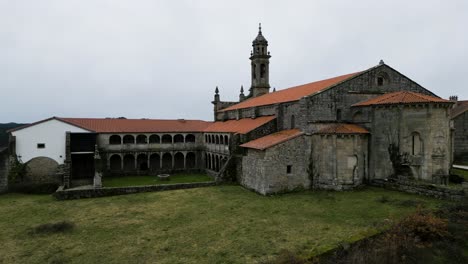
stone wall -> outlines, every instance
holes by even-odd
[[[310,137],[306,136],[300,136],[264,150],[247,149],[247,155],[242,158],[242,174],[240,178],[240,183],[245,187],[253,190],[262,194],[269,194],[290,191],[299,188],[308,189],[310,185],[308,170],[308,164],[310,153]]]
[[[468,189],[458,189],[452,189],[442,186],[440,186],[424,183],[412,181],[405,181],[403,180],[392,182],[380,179],[371,181],[371,185],[404,192],[422,195],[429,196],[441,199],[457,200],[461,200],[467,196]]]
[[[52,195],[58,200],[66,200],[88,198],[95,198],[100,197],[121,195],[137,193],[161,191],[170,190],[185,189],[203,187],[211,186],[215,186],[217,184],[214,182],[202,182],[198,183],[182,183],[178,184],[156,185],[145,186],[123,187],[109,187],[94,189],[73,189],[65,190],[61,187]]]
[[[433,182],[433,175],[448,175],[449,171],[451,154],[451,145],[450,122],[448,114],[448,105],[443,105],[422,104],[424,105],[389,106],[373,108],[370,148],[370,158],[369,171],[371,179],[383,179],[388,177],[395,173],[390,158],[388,146],[393,143],[399,147],[399,153],[406,156],[404,163],[415,179]]]
[[[26,163],[28,172],[25,176],[18,184],[38,184],[51,183],[62,184],[62,175],[57,174],[57,170],[59,165],[56,161],[50,158],[44,157],[37,157],[32,159]]]
[[[312,154],[310,162],[311,166],[311,172],[314,188],[339,190],[348,189],[361,185],[367,177],[368,135],[312,135]]]
[[[8,153],[7,149],[2,149],[4,150],[0,150],[0,193],[6,192],[8,188],[8,160]]]
[[[350,107],[354,104],[380,95],[384,93],[405,90],[430,95],[434,95],[430,92],[405,76],[386,65],[380,65],[356,77],[337,85],[332,88],[319,93],[315,95],[304,98],[302,103],[301,112],[296,122],[305,127],[309,123],[313,122],[336,121],[341,121],[352,122],[355,111],[360,110]],[[379,85],[377,79],[381,77],[385,79],[381,86]],[[310,133],[315,131],[306,131]]]
[[[468,164],[468,112],[461,114],[453,119],[454,127],[454,164]]]

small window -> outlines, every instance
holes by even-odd
[[[337,109],[336,114],[336,119],[337,121],[341,121],[342,117],[342,110],[341,109]]]
[[[287,165],[287,174],[291,174],[292,172],[292,165]]]
[[[382,77],[378,77],[377,80],[377,84],[378,86],[382,86],[384,83],[384,78]]]
[[[38,143],[37,146],[38,149],[44,149],[45,147],[45,143]]]

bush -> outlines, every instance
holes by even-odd
[[[465,181],[464,177],[458,175],[452,174],[450,174],[449,177],[449,182],[457,184],[460,184]]]
[[[67,221],[60,221],[62,222],[52,223],[42,224],[37,226],[30,229],[29,234],[32,235],[45,235],[50,234],[63,233],[71,231],[75,227],[74,223]]]

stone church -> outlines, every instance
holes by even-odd
[[[66,118],[54,117],[10,131],[11,137],[10,152],[30,164],[30,168],[41,167],[41,173],[30,172],[29,181],[54,181],[67,187],[77,186],[91,180],[95,170],[93,160],[96,145],[104,161],[104,177],[128,174],[156,174],[164,172],[191,171],[203,171],[220,181],[236,181],[245,187],[262,194],[268,194],[289,191],[296,189],[329,189],[340,190],[353,188],[375,179],[402,177],[430,182],[438,182],[448,175],[453,157],[452,133],[450,119],[453,102],[439,97],[383,62],[369,69],[276,91],[271,89],[269,79],[270,53],[267,40],[260,29],[253,42],[250,56],[251,66],[251,85],[248,92],[241,88],[238,101],[223,101],[217,86],[213,97],[214,121],[107,118]],[[64,174],[52,173],[60,167]],[[44,172],[44,164],[49,164],[50,169]]]

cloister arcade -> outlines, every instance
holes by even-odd
[[[150,152],[134,153],[109,153],[108,155],[107,166],[111,172],[125,172],[140,171],[144,172],[151,171],[161,171],[182,170],[197,169],[197,156],[196,152],[182,151],[176,152],[162,152],[154,153]]]
[[[207,169],[218,173],[225,164],[227,162],[228,158],[226,155],[222,155],[211,153],[205,153],[205,168]]]
[[[126,134],[128,135],[111,135],[107,143],[110,145],[135,144],[167,144],[190,143],[196,143],[196,138],[194,134],[154,134],[148,135],[144,134],[132,135]]]

